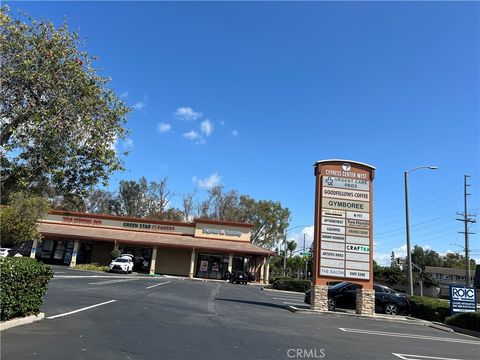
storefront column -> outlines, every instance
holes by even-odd
[[[264,282],[264,274],[265,262],[265,258],[262,258],[262,260],[260,268],[260,282]]]
[[[269,283],[269,263],[270,259],[268,257],[266,260],[266,267],[264,277],[264,283],[268,285]]]
[[[118,250],[119,246],[119,245],[118,241],[115,241],[114,246],[114,251],[117,250]]]
[[[229,254],[228,267],[228,272],[232,273],[230,272],[232,272],[233,260],[233,254]]]
[[[152,253],[150,267],[149,272],[150,274],[154,274],[155,272],[156,261],[157,253],[157,246],[154,246],[152,250]]]
[[[75,267],[76,265],[76,261],[79,244],[79,242],[80,241],[76,240],[74,242],[74,247],[72,253],[72,255],[69,267]]]
[[[33,240],[33,241],[31,249],[30,256],[31,258],[35,258],[37,246],[38,246],[38,242],[37,240]]]
[[[191,254],[191,260],[189,274],[189,278],[193,278],[194,274],[195,256],[195,248],[193,248]]]

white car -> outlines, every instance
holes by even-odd
[[[110,263],[108,271],[110,272],[117,271],[128,273],[132,273],[133,267],[133,260],[131,256],[125,255],[123,255],[115,259]]]
[[[5,257],[9,256],[9,252],[10,253],[12,249],[10,248],[0,248],[0,257]]]

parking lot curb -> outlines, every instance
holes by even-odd
[[[44,319],[45,315],[44,313],[40,313],[37,315],[33,315],[21,318],[18,318],[10,320],[5,321],[0,323],[0,332],[4,330],[6,330],[15,327],[28,324]]]
[[[291,305],[285,307],[290,311],[296,313],[304,313],[321,315],[326,316],[347,316],[359,318],[390,322],[416,324],[420,325],[429,326],[433,324],[429,321],[407,317],[396,317],[377,315],[364,315],[354,314],[346,312],[330,311],[325,311],[306,309],[301,309]]]

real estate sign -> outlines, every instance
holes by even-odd
[[[316,270],[314,276],[315,284],[320,285],[333,280],[346,280],[361,283],[368,288],[372,288],[373,284],[373,226],[373,208],[372,204],[373,184],[375,168],[369,165],[349,160],[323,160],[315,164],[316,187],[315,212],[314,265]]]
[[[450,285],[450,308],[452,316],[459,313],[470,312],[476,312],[476,290],[474,287],[470,287],[454,285]]]

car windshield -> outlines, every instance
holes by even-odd
[[[330,289],[332,289],[336,290],[344,287],[348,285],[349,284],[351,283],[348,282],[343,282],[330,286]]]
[[[114,261],[117,262],[128,262],[128,260],[123,258],[118,258]]]

